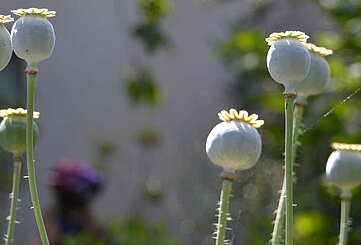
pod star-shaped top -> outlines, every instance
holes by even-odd
[[[23,117],[25,118],[27,114],[27,110],[23,109],[24,108],[19,108],[15,109],[9,108],[10,109],[6,109],[0,110],[0,117],[6,118],[13,117]],[[34,112],[33,115],[34,118],[39,118],[40,114],[39,112]]]
[[[309,36],[304,33],[300,31],[288,31],[284,32],[277,32],[270,34],[270,36],[269,37],[265,39],[268,45],[270,46],[276,42],[282,39],[288,38],[292,38],[297,40],[302,43],[306,43]]]
[[[14,21],[14,19],[9,15],[0,15],[0,24],[4,24],[9,23]]]
[[[328,56],[333,54],[333,50],[328,49],[323,47],[319,47],[312,43],[305,43],[305,45],[309,51],[313,52],[314,53],[318,54],[322,56]]]
[[[332,149],[336,150],[349,151],[359,151],[357,152],[361,151],[361,144],[349,144],[343,143],[335,142],[331,144]]]
[[[250,125],[254,128],[260,128],[264,123],[264,121],[262,120],[256,120],[258,119],[258,115],[257,114],[253,114],[249,115],[247,111],[244,110],[238,111],[234,109],[230,109],[229,112],[225,110],[223,110],[220,112],[218,114],[220,120],[225,122],[232,121],[242,121],[247,123]]]
[[[51,18],[56,16],[56,11],[51,11],[45,8],[40,9],[38,8],[30,8],[26,9],[22,9],[12,10],[11,12],[16,15],[21,16],[25,16],[30,15],[35,16],[39,16],[47,18]]]

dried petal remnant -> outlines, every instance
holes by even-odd
[[[306,43],[305,45],[308,49],[310,51],[314,53],[318,54],[322,56],[328,56],[333,54],[333,50],[328,49],[323,47],[319,47],[314,44],[310,43]]]
[[[331,144],[331,147],[335,150],[352,151],[361,151],[361,145],[359,144],[350,144],[334,142],[334,143]]]
[[[0,110],[0,117],[6,118],[14,116],[17,117],[26,117],[27,113],[27,110],[23,109],[24,108],[19,108],[15,109],[9,108],[10,109],[6,109]],[[34,118],[39,118],[40,113],[38,112],[34,112],[33,115]]]
[[[14,19],[9,15],[0,15],[0,24],[4,24],[9,23],[14,21]]]
[[[56,16],[56,11],[51,11],[45,8],[40,9],[38,8],[31,8],[27,9],[22,9],[12,10],[11,12],[16,15],[20,16],[33,15],[41,16],[47,18],[51,18]]]
[[[282,39],[288,38],[292,38],[297,40],[302,43],[306,43],[309,36],[304,33],[300,31],[288,31],[284,32],[277,32],[270,34],[270,36],[269,37],[265,39],[268,45],[270,46],[276,42]]]
[[[244,110],[238,111],[234,109],[230,109],[229,112],[225,110],[223,110],[219,113],[218,114],[220,120],[225,122],[230,121],[237,120],[245,122],[255,128],[260,128],[264,123],[264,121],[262,120],[256,120],[258,119],[258,115],[256,114],[251,114],[250,116],[248,112]]]

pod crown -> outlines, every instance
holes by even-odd
[[[314,53],[318,54],[322,56],[328,56],[333,54],[333,50],[322,47],[319,47],[312,43],[305,43],[305,45],[309,51],[313,52]]]
[[[0,110],[0,117],[6,118],[13,117],[26,117],[27,113],[27,110],[23,109],[24,108],[19,108],[15,109],[9,108],[10,109],[6,109]],[[34,112],[33,115],[34,118],[39,118],[40,114],[39,112]]]
[[[51,11],[45,8],[40,8],[42,9],[36,8],[29,8],[27,9],[22,9],[12,10],[11,12],[16,15],[21,16],[31,15],[40,16],[47,18],[51,18],[56,16],[56,11]]]
[[[287,31],[285,32],[276,32],[271,34],[265,39],[268,45],[270,46],[276,42],[282,39],[288,38],[292,38],[297,40],[302,43],[306,43],[309,36],[304,33],[305,32],[297,31]]]
[[[234,121],[242,121],[247,123],[253,127],[256,128],[260,128],[264,123],[264,121],[262,120],[258,120],[258,115],[256,114],[250,114],[246,111],[244,110],[238,111],[234,109],[230,109],[229,111],[223,110],[217,114],[220,120],[225,122]]]
[[[361,144],[349,144],[343,143],[335,142],[331,144],[332,149],[336,150],[353,151],[361,151]]]
[[[9,15],[0,15],[0,24],[4,24],[9,23],[14,21],[14,19]]]

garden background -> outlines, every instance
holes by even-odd
[[[334,50],[334,54],[328,58],[332,74],[332,87],[329,93],[311,99],[306,111],[300,150],[297,158],[295,200],[298,205],[295,209],[296,244],[319,245],[337,244],[339,205],[337,191],[326,183],[323,176],[331,141],[361,143],[360,83],[361,71],[361,1],[324,0],[320,1],[251,0],[151,0],[155,5],[146,5],[147,1],[117,0],[33,1],[18,0],[3,2],[0,9],[4,15],[12,9],[31,7],[44,7],[57,11],[57,17],[52,20],[57,36],[53,57],[40,65],[36,110],[41,112],[40,126],[41,138],[35,152],[37,161],[39,190],[43,208],[52,203],[52,194],[47,186],[49,171],[57,161],[66,158],[87,160],[104,172],[106,183],[104,191],[96,200],[94,211],[103,223],[112,223],[110,229],[124,245],[212,244],[211,234],[214,228],[216,203],[221,185],[218,177],[220,170],[209,163],[205,153],[205,141],[209,131],[218,121],[216,112],[233,107],[259,114],[266,124],[260,130],[264,142],[262,157],[256,167],[239,175],[235,185],[232,206],[233,221],[229,226],[234,230],[229,234],[234,244],[264,245],[271,237],[273,213],[276,207],[283,176],[283,107],[282,88],[272,81],[266,69],[265,59],[268,48],[264,40],[269,33],[288,30],[299,30],[311,35],[311,42]],[[2,108],[24,106],[25,82],[22,73],[25,65],[14,56],[10,66],[0,73],[0,104]],[[21,209],[17,215],[22,224],[17,227],[15,244],[26,244],[33,237],[36,228],[30,208],[30,196],[23,184]],[[1,221],[4,232],[9,201],[11,163],[7,154],[1,151],[0,160]],[[352,229],[350,244],[361,244],[361,195],[355,194],[352,210]]]

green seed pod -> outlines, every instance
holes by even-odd
[[[55,11],[50,11],[46,9],[41,9],[31,8],[29,9],[23,9],[13,10],[12,13],[21,16],[14,24],[11,31],[11,39],[14,50],[17,56],[27,62],[28,66],[27,70],[37,70],[38,63],[49,58],[52,54],[55,43],[55,33],[52,24],[46,19],[55,16]]]
[[[303,43],[307,40],[308,36],[301,32],[296,32],[291,31],[283,33],[273,33],[266,40],[271,47],[270,48],[267,55],[267,67],[272,78],[277,82],[282,84],[285,88],[284,94],[296,94],[296,88],[300,82],[305,79],[309,72],[311,60],[309,52]]]
[[[309,50],[311,55],[311,64],[309,73],[305,79],[297,86],[297,95],[306,98],[313,95],[319,94],[324,92],[328,89],[330,81],[330,69],[328,63],[324,57],[333,53],[332,51],[322,47],[318,47],[311,43],[307,43],[306,46]]]
[[[15,110],[13,109],[4,110],[0,110],[0,116],[4,118],[0,124],[0,146],[6,151],[16,155],[23,154],[26,150],[26,111],[20,108]],[[34,140],[34,145],[36,144],[39,136],[39,131],[37,123],[34,120],[33,124]],[[34,117],[38,117],[39,113],[34,113]]]
[[[353,145],[347,144],[333,143],[332,146],[336,151],[332,152],[327,162],[326,169],[326,177],[329,181],[343,190],[350,190],[355,187],[361,184],[361,155],[360,151],[361,149],[361,145]]]
[[[244,170],[253,167],[259,159],[261,153],[262,145],[261,137],[256,129],[264,124],[262,120],[257,120],[258,116],[255,114],[248,116],[248,112],[244,111],[238,112],[232,108],[229,112],[223,111],[218,115],[223,122],[220,123],[213,128],[208,136],[206,144],[206,151],[209,158],[214,164],[223,167],[224,171],[229,172],[233,172],[239,170]]]
[[[10,35],[9,31],[6,28],[4,24],[7,23],[14,21],[12,20],[14,19],[9,16],[0,15],[0,71],[4,69],[8,64],[11,58],[13,49],[12,48]]]

